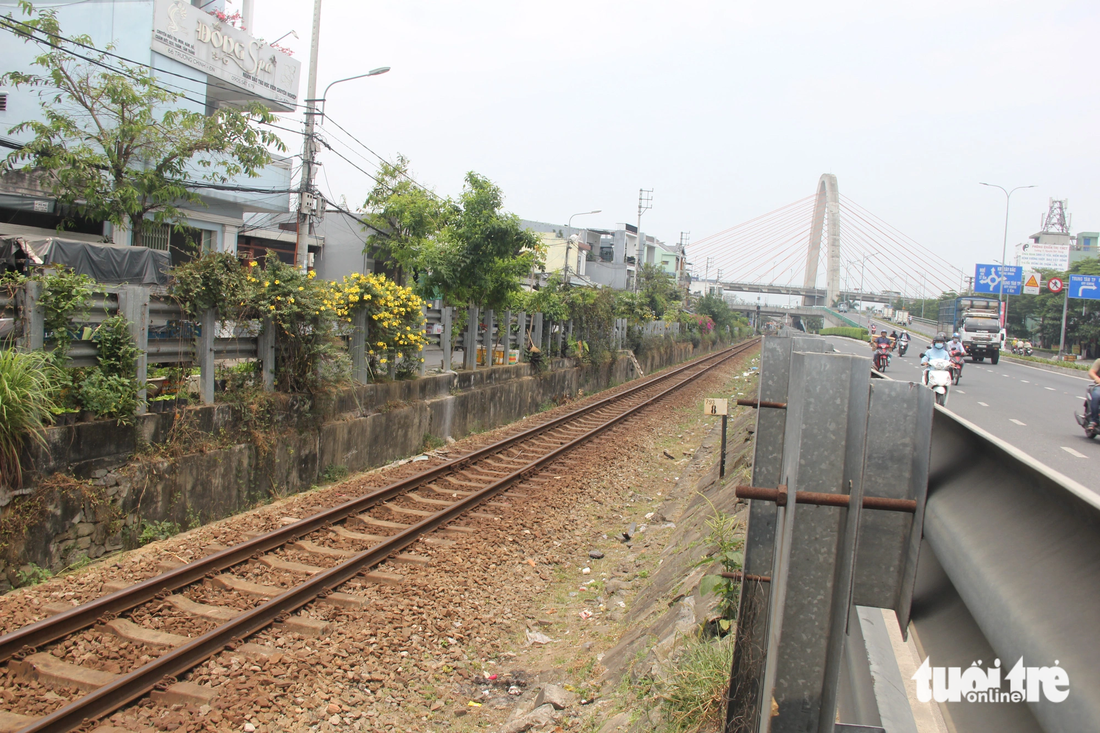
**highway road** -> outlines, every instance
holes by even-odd
[[[1084,392],[1090,381],[1086,375],[1077,376],[1004,361],[995,366],[986,361],[976,364],[966,360],[959,386],[951,388],[946,408],[1028,454],[1037,460],[1100,494],[1100,439],[1088,440],[1074,419],[1073,413],[1082,409]],[[885,374],[892,379],[921,382],[920,353],[930,345],[924,337],[915,337],[905,357],[895,355]],[[870,345],[842,337],[827,337],[838,351],[870,357]]]

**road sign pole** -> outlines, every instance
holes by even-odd
[[[1065,288],[1065,294],[1063,308],[1061,329],[1059,347],[1059,359],[1061,359],[1064,354],[1065,338],[1069,288]]]

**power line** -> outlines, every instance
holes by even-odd
[[[394,168],[400,175],[408,180],[429,195],[436,199],[441,200],[439,196],[422,184],[417,181],[391,162],[376,152],[339,124],[337,121],[326,115],[325,119],[329,121],[346,135],[381,161]]]

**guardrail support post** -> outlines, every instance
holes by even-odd
[[[269,316],[262,319],[262,330],[257,340],[258,356],[261,362],[261,377],[263,390],[267,392],[274,391],[275,361],[275,349],[276,343],[275,325],[273,319]],[[353,365],[354,363],[354,350],[353,352]]]
[[[149,291],[146,287],[127,285],[119,291],[119,312],[128,320],[130,336],[134,340],[138,353],[135,376],[138,386],[136,414],[140,415],[148,412],[146,386],[148,374]]]
[[[532,317],[532,325],[534,333],[533,340],[534,345],[541,350],[544,350],[543,337],[543,326],[544,314],[540,312],[535,312]]]
[[[726,732],[756,730],[746,721],[755,720],[759,714],[769,606],[766,587],[757,582],[745,582],[742,587],[727,709]],[[762,340],[758,400],[778,404],[787,402],[792,348],[820,352],[830,347],[824,339],[794,339],[787,337],[767,337]],[[781,484],[787,414],[785,408],[764,408],[757,411],[752,481],[754,486],[777,486]],[[749,501],[743,569],[746,574],[765,576],[772,572],[776,526],[776,508],[764,502]]]
[[[213,309],[205,309],[200,316],[200,333],[195,343],[196,357],[200,370],[200,398],[204,404],[214,404],[214,376],[215,317],[217,312]]]
[[[511,310],[506,310],[502,321],[499,327],[501,336],[500,340],[503,346],[503,365],[508,366],[510,363],[512,349],[511,342],[511,330],[512,314]]]

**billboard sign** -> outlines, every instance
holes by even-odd
[[[977,264],[975,267],[974,294],[987,294],[994,295],[1002,292],[1006,295],[1020,295],[1022,286],[1023,272],[1022,267],[1014,266],[1002,267],[1001,265],[989,264]],[[1003,273],[1003,286],[1002,283],[1002,271]]]
[[[274,104],[270,105],[277,111],[292,111],[298,100],[301,63],[282,52],[183,0],[155,0],[152,50]]]
[[[1069,266],[1070,245],[1040,244],[1030,242],[1016,245],[1016,264],[1029,270],[1046,269],[1061,271],[1067,270]]]

